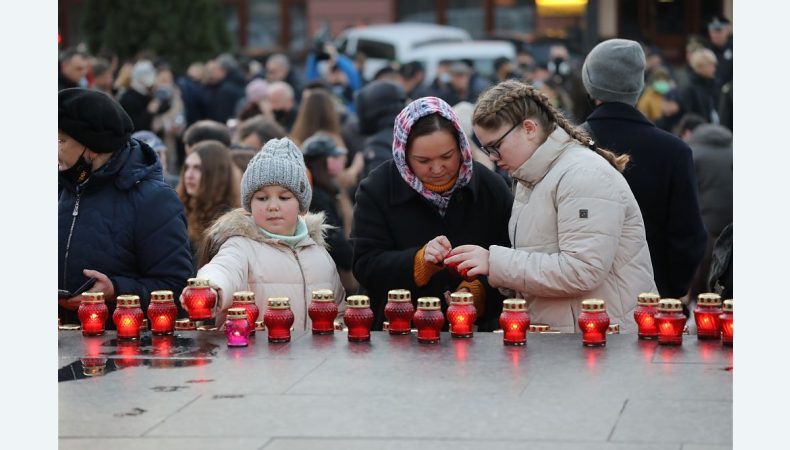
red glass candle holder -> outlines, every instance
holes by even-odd
[[[370,301],[368,296],[362,295],[353,295],[346,298],[347,308],[344,317],[344,321],[348,329],[348,340],[354,342],[362,342],[370,340],[370,329],[374,320],[374,315],[370,307]]]
[[[655,316],[656,322],[659,332],[658,343],[664,345],[682,345],[682,340],[683,332],[686,320],[686,316],[682,312],[682,303],[676,299],[661,299],[658,305],[657,312]]]
[[[275,297],[268,299],[267,308],[264,314],[264,321],[265,327],[268,331],[268,342],[273,343],[282,343],[289,342],[291,338],[290,329],[294,322],[294,315],[290,307],[290,300],[286,297]]]
[[[638,330],[638,338],[645,340],[654,340],[658,338],[658,329],[655,320],[655,315],[657,312],[657,307],[660,300],[660,296],[654,293],[642,293],[638,295],[637,306],[634,312],[634,318],[637,324]]]
[[[503,344],[509,346],[522,346],[526,345],[526,331],[531,329],[530,320],[526,307],[526,301],[523,299],[507,299],[503,301],[503,309],[499,319],[499,324],[503,331]],[[546,331],[549,329],[548,325],[543,325]]]
[[[250,330],[246,308],[229,308],[224,325],[224,330],[227,340],[227,345],[230,347],[246,347],[248,344],[248,338]]]
[[[245,310],[248,326],[249,335],[251,336],[255,334],[255,323],[260,315],[260,311],[255,301],[255,294],[251,291],[240,291],[233,294],[232,301],[230,308],[241,308]]]
[[[194,278],[187,279],[187,287],[183,295],[184,304],[189,317],[192,321],[212,319],[213,310],[217,301],[217,293],[210,286],[208,279]]]
[[[417,338],[419,343],[431,344],[439,342],[441,329],[444,324],[444,317],[440,305],[440,299],[435,297],[423,297],[418,299],[418,306],[413,318],[415,326],[417,327]]]
[[[733,346],[733,308],[734,304],[732,299],[728,299],[723,302],[722,314],[719,317],[721,324],[721,341],[724,346]]]
[[[457,266],[461,263],[449,263],[445,266],[452,272],[463,278],[465,281],[470,282],[477,280],[477,276],[468,276],[469,269],[463,269],[459,270]],[[452,256],[452,252],[446,256]]]
[[[328,289],[317,290],[312,292],[312,300],[308,310],[308,314],[312,323],[311,327],[313,335],[330,335],[334,333],[334,321],[338,313],[338,307],[335,303],[334,292]]]
[[[152,334],[157,335],[172,335],[175,327],[175,322],[178,312],[174,300],[172,291],[167,290],[151,291],[150,304],[147,311],[147,315],[150,322],[150,326]]]
[[[104,334],[105,330],[105,323],[109,315],[107,307],[104,300],[104,296],[102,292],[86,292],[82,294],[80,305],[78,308],[78,317],[81,323],[82,333],[85,336],[96,336]]]
[[[401,289],[395,289],[388,292],[388,302],[384,309],[384,313],[389,322],[388,329],[390,335],[406,335],[410,334],[411,326],[411,322],[415,312],[415,308],[411,300],[411,294],[409,290]]]
[[[581,308],[581,312],[578,319],[578,325],[582,333],[582,341],[584,346],[593,347],[600,347],[606,345],[606,334],[611,323],[605,308],[605,301],[600,299],[588,299],[582,301]]]
[[[140,300],[138,295],[119,295],[116,300],[116,308],[113,314],[113,320],[117,330],[117,336],[119,340],[138,340],[140,337],[140,327],[144,318],[143,312],[140,306]]]
[[[456,338],[472,338],[474,324],[477,318],[477,311],[473,303],[473,294],[466,292],[453,292],[451,296],[450,304],[447,310],[447,320],[449,323],[451,337]]]
[[[720,339],[721,333],[721,324],[719,316],[722,314],[721,302],[721,298],[718,294],[712,293],[702,293],[698,295],[697,306],[694,310],[694,316],[697,329],[697,337],[702,340],[711,339]]]

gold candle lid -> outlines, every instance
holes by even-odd
[[[397,302],[411,302],[411,294],[409,290],[403,289],[394,289],[388,291],[388,301]]]
[[[268,309],[290,309],[290,301],[288,297],[273,297],[268,299]]]
[[[182,318],[184,319],[177,319],[175,322],[175,329],[180,330],[194,330],[196,329],[196,325],[194,322],[187,318]]]
[[[473,295],[468,292],[452,292],[451,295],[451,304],[457,304],[462,305],[473,304]]]
[[[156,291],[152,291],[150,295],[151,302],[159,303],[172,302],[173,300],[173,292],[169,290],[158,290]]]
[[[436,297],[422,297],[418,299],[418,309],[427,310],[440,310],[440,299]]]
[[[660,300],[660,296],[658,294],[650,292],[651,293],[641,293],[638,295],[637,304],[644,306],[653,306],[657,305]]]
[[[233,302],[246,303],[255,303],[255,296],[254,292],[250,291],[238,291],[233,293],[232,300]]]
[[[529,332],[534,333],[538,333],[545,332],[550,330],[550,326],[546,324],[530,324],[529,328]]]
[[[352,308],[366,308],[370,307],[370,301],[368,296],[364,295],[353,295],[346,298],[347,307]]]
[[[140,307],[140,299],[138,295],[119,295],[116,300],[116,306],[119,307],[127,308]]]
[[[245,319],[245,321],[247,317],[246,314],[246,310],[243,308],[237,308],[233,307],[235,308],[229,308],[228,311],[227,315],[227,319]]]
[[[722,303],[720,295],[715,293],[702,293],[698,295],[697,301],[698,305],[711,306],[720,306]]]
[[[104,303],[104,296],[103,292],[83,292],[81,298],[81,303]]]
[[[582,311],[605,311],[605,301],[601,299],[586,299],[581,302],[581,307]]]
[[[526,300],[522,299],[518,299],[510,298],[512,299],[507,299],[503,301],[503,311],[526,311]]]
[[[261,331],[265,330],[265,326],[263,320],[260,320],[255,322],[255,330],[257,331]]]
[[[209,281],[208,279],[202,278],[189,278],[187,281],[187,286],[190,287],[208,287],[210,286]]]
[[[682,304],[679,300],[675,299],[670,299],[661,299],[659,302],[658,309],[659,311],[676,312],[682,312]]]
[[[319,302],[334,302],[334,292],[329,289],[321,289],[319,290],[312,291],[312,300]]]
[[[620,328],[619,324],[610,324],[607,331],[608,334],[619,334],[620,332]]]
[[[723,301],[723,305],[722,310],[725,311],[729,312],[733,312],[733,299],[728,299]]]

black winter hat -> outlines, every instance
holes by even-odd
[[[406,104],[407,95],[401,86],[394,82],[386,80],[378,80],[369,83],[358,92],[355,98],[355,105],[359,122],[359,130],[362,135],[370,135],[376,133],[379,129],[381,119],[391,120],[394,124],[394,120]],[[393,127],[390,123],[389,127]]]
[[[123,147],[129,139],[134,129],[133,123],[130,117],[118,103],[108,95],[98,91],[81,88],[70,88],[59,91],[59,115],[58,126],[59,130],[81,143],[93,152],[102,153],[111,153]]]

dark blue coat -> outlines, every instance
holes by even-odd
[[[174,190],[163,181],[161,166],[154,151],[144,143],[131,139],[125,147],[115,153],[111,159],[80,186],[63,176],[58,180],[62,189],[58,206],[58,288],[72,291],[87,281],[82,269],[92,269],[104,273],[113,283],[116,295],[127,294],[139,295],[145,311],[149,302],[150,291],[171,289],[177,298],[193,272],[184,209]],[[74,312],[60,308],[59,315],[67,323],[77,323]],[[71,238],[67,259],[66,250],[71,230]]]
[[[638,203],[644,220],[647,239],[657,287],[662,297],[679,298],[686,295],[693,276],[705,250],[707,236],[702,220],[698,202],[697,183],[691,150],[682,140],[656,127],[632,106],[622,103],[612,102],[599,105],[587,119],[599,146],[620,154],[630,154],[631,161],[623,173]]]

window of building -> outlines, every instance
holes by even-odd
[[[447,9],[446,11],[447,25],[461,28],[468,31],[474,39],[480,39],[485,37],[485,9],[482,0],[447,0]]]

